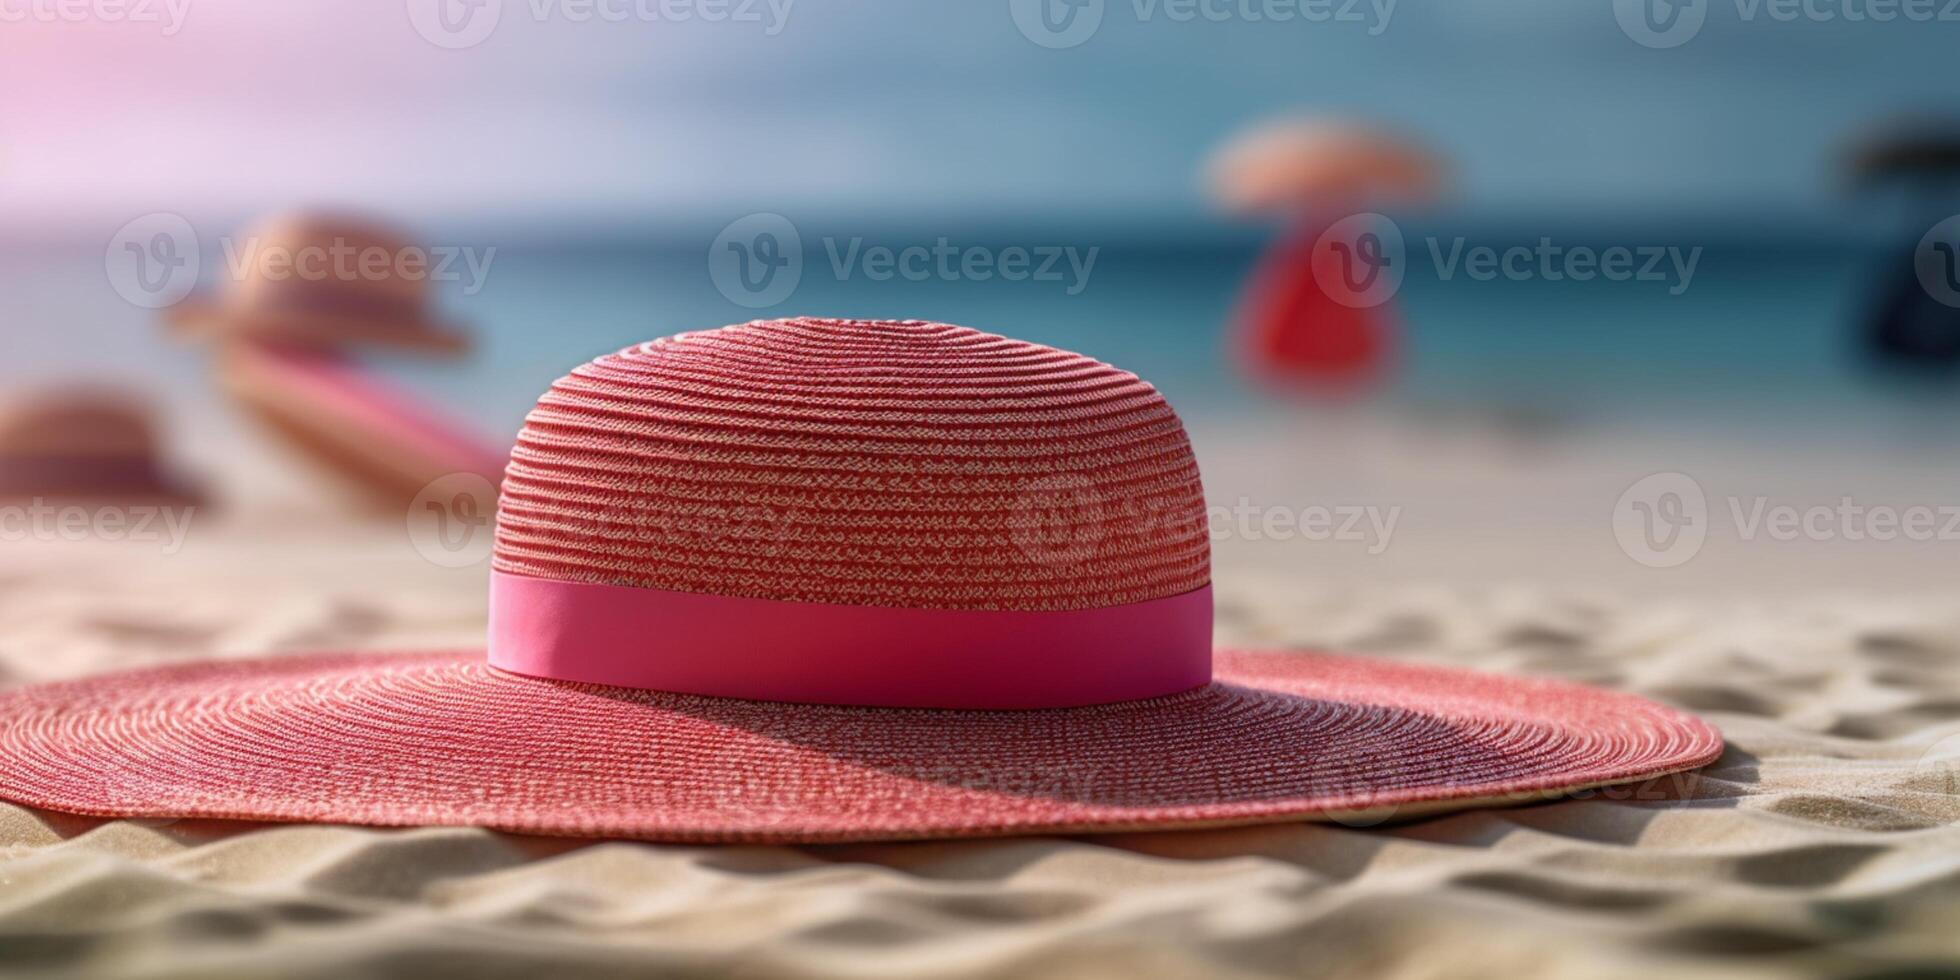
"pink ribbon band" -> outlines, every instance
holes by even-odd
[[[1200,687],[1211,679],[1212,596],[1210,586],[1166,598],[1106,608],[1059,611],[1010,611],[895,608],[794,602],[549,580],[492,571],[488,661],[497,668],[534,677],[740,699],[886,707],[1001,709],[1073,707],[1162,696]]]

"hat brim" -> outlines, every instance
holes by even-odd
[[[995,711],[858,708],[729,700],[540,680],[497,671],[475,654],[345,654],[183,665],[17,690],[0,696],[0,797],[43,808],[95,816],[204,818],[401,825],[474,825],[524,833],[679,841],[801,843],[1169,829],[1324,818],[1364,823],[1461,807],[1521,802],[1693,769],[1721,754],[1721,735],[1699,719],[1634,696],[1560,683],[1320,654],[1220,652],[1213,684],[1170,697],[1085,708]]]

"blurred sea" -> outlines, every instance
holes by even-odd
[[[374,369],[443,406],[495,443],[507,443],[538,394],[568,369],[594,356],[664,334],[795,313],[942,319],[1086,352],[1139,373],[1162,389],[1188,422],[1213,506],[1292,509],[1324,504],[1392,509],[1401,516],[1392,542],[1271,540],[1231,531],[1213,544],[1220,569],[1275,567],[1338,581],[1513,582],[1758,594],[1843,587],[1882,592],[1953,580],[1960,556],[1946,541],[1781,541],[1743,537],[1731,508],[1763,500],[1785,505],[1947,505],[1960,481],[1960,384],[1880,373],[1864,358],[1856,325],[1888,254],[1882,237],[1806,233],[1701,235],[1616,230],[1611,236],[1550,236],[1563,247],[1701,246],[1690,282],[1443,278],[1427,255],[1429,230],[1405,220],[1407,274],[1393,304],[1401,329],[1400,366],[1386,387],[1344,404],[1300,405],[1248,387],[1229,352],[1229,320],[1261,243],[1249,236],[1027,234],[954,238],[962,246],[1069,244],[1099,250],[1084,287],[1070,296],[1067,282],[874,279],[834,275],[819,232],[800,222],[805,248],[801,281],[785,303],[750,311],[716,290],[706,257],[715,230],[670,239],[524,234],[426,237],[498,248],[480,290],[466,297],[455,283],[441,289],[441,309],[478,327],[479,348],[460,363],[375,358]],[[261,439],[213,393],[207,352],[170,343],[153,313],[124,302],[106,281],[101,244],[0,249],[0,312],[8,326],[0,389],[62,380],[128,382],[167,403],[173,450],[187,467],[224,476],[230,500],[281,507],[310,495],[316,475]],[[1689,473],[1707,493],[1712,534],[1693,563],[1659,570],[1633,562],[1615,541],[1616,501],[1638,481],[1660,473]],[[1443,245],[1532,246],[1545,231],[1519,234],[1497,224],[1439,233]],[[863,243],[931,244],[935,236],[892,232]]]
[[[1436,417],[1468,413],[1533,430],[1581,431],[1600,426],[1771,439],[1785,436],[1907,443],[1950,438],[1960,387],[1878,373],[1862,357],[1856,330],[1886,251],[1871,237],[1616,232],[1614,237],[1552,237],[1560,247],[1654,246],[1701,250],[1689,281],[1474,280],[1460,269],[1446,279],[1430,258],[1431,248],[1532,246],[1538,239],[1503,227],[1430,230],[1406,223],[1408,270],[1393,307],[1401,332],[1398,372],[1361,405]],[[1137,234],[952,238],[956,246],[1063,245],[1098,251],[1076,294],[1071,281],[873,280],[858,271],[839,280],[821,236],[806,227],[803,275],[790,299],[766,309],[748,310],[719,293],[709,277],[703,236],[683,243],[618,236],[488,235],[447,239],[497,246],[480,289],[467,296],[456,282],[439,288],[442,310],[479,328],[480,348],[461,364],[381,359],[376,368],[436,400],[492,436],[512,434],[537,393],[569,367],[598,354],[660,335],[766,316],[808,314],[939,319],[1078,350],[1122,365],[1155,382],[1196,426],[1213,426],[1278,414],[1283,406],[1245,384],[1228,352],[1229,322],[1260,245],[1251,237],[1180,238]],[[60,379],[126,381],[164,397],[181,423],[213,409],[203,352],[167,342],[152,312],[128,304],[108,286],[100,252],[82,245],[0,246],[0,296],[6,297],[7,356],[0,360],[0,385]],[[933,244],[936,235],[867,235],[863,245]],[[207,280],[223,261],[207,260]]]

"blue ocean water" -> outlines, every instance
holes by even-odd
[[[1436,411],[1496,411],[1563,424],[1599,423],[1873,439],[1904,430],[1946,431],[1960,405],[1950,385],[1877,373],[1860,355],[1857,325],[1885,251],[1867,242],[1666,236],[1652,242],[1700,249],[1691,279],[1554,281],[1538,274],[1484,280],[1439,269],[1424,233],[1411,233],[1407,273],[1392,307],[1401,335],[1394,379],[1364,403]],[[808,245],[800,281],[786,300],[759,310],[738,305],[716,288],[699,241],[502,240],[478,290],[442,284],[440,307],[478,330],[480,347],[460,364],[377,358],[376,367],[495,436],[513,433],[538,392],[571,366],[596,355],[660,335],[768,316],[799,314],[928,318],[960,323],[1090,353],[1150,378],[1194,421],[1218,423],[1274,411],[1278,405],[1240,377],[1227,350],[1231,317],[1260,247],[1252,238],[1176,244],[1129,235],[1104,242],[1080,235],[1066,241],[1081,254],[1097,249],[1087,275],[1047,281],[875,278],[856,265],[840,276],[822,245]],[[85,247],[8,247],[0,256],[7,354],[0,362],[0,385],[100,380],[141,385],[189,412],[211,401],[203,353],[164,340],[153,313],[124,302],[107,283],[101,254]],[[1532,246],[1534,237],[1487,231],[1440,235],[1436,247],[1447,253],[1464,233],[1465,247]],[[1560,247],[1609,247],[1615,240],[1566,239]]]

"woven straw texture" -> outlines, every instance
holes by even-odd
[[[791,706],[542,681],[495,672],[473,654],[323,656],[173,667],[0,694],[0,795],[34,805],[98,815],[480,825],[535,833],[681,840],[810,842],[1191,826],[1333,816],[1356,809],[1409,814],[1446,803],[1531,801],[1555,791],[1653,776],[1707,763],[1721,751],[1721,738],[1706,724],[1636,697],[1550,682],[1317,655],[1221,653],[1217,683],[1181,695],[1091,708],[1002,712]]]
[[[1083,356],[956,326],[922,322],[791,319],[761,321],[653,341],[592,362],[555,383],[531,413],[515,447],[500,505],[495,568],[536,577],[704,593],[856,605],[1028,610],[1100,607],[1166,597],[1202,587],[1210,580],[1203,494],[1185,430],[1161,395],[1134,375]]]

